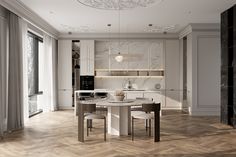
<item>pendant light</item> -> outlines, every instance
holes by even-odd
[[[118,46],[119,46],[119,52],[118,52],[118,55],[115,57],[115,59],[117,62],[122,62],[123,61],[123,56],[121,55],[121,53],[120,53],[120,33],[122,33],[120,32],[120,7],[119,8],[118,11],[119,11],[119,23],[118,23],[119,24],[119,45]],[[120,4],[120,0],[119,0],[119,4]],[[119,6],[120,6],[120,5]]]

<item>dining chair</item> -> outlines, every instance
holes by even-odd
[[[155,142],[158,141],[159,141],[160,137],[160,113],[159,115],[160,109],[160,103],[153,103],[151,104],[142,104],[142,107],[143,113],[134,115],[132,117],[131,128],[132,134],[131,132],[132,140],[133,142],[134,138],[134,120],[136,119],[140,119],[149,121],[149,136],[151,136],[151,124],[152,120],[156,120],[154,121],[155,127],[154,125],[155,130]],[[156,135],[157,132],[158,135]],[[152,113],[153,112],[155,113]]]
[[[132,106],[131,109],[131,111],[142,111],[142,106]],[[153,101],[153,98],[137,97],[136,96],[136,100],[149,100]]]
[[[138,114],[140,114],[140,112],[143,112],[143,109],[141,105],[139,106],[131,106],[131,115]],[[136,100],[149,100],[153,101],[153,98],[138,97],[136,97]],[[148,120],[145,120],[145,125],[146,131],[146,133],[149,127],[150,127],[149,124]]]
[[[91,126],[90,122],[95,119],[100,119],[104,120],[104,141],[106,141],[106,116],[101,114],[97,114],[96,111],[96,104],[86,104],[85,108],[84,109],[85,113],[86,112],[84,116],[84,118],[87,122],[87,136],[89,136],[89,127],[91,130]]]

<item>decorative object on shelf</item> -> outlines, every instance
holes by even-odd
[[[162,84],[159,83],[155,84],[155,89],[161,89],[161,85]]]
[[[76,64],[74,68],[76,69],[80,69],[80,65]]]
[[[132,83],[130,79],[128,79],[126,85],[125,83],[125,87],[124,88],[129,90],[133,88]]]
[[[148,6],[161,3],[164,0],[76,0],[80,3],[86,6],[98,9],[111,10],[123,10],[132,9],[140,7],[148,7]]]
[[[114,100],[117,101],[123,101],[125,97],[125,94],[123,90],[116,90],[114,96]]]

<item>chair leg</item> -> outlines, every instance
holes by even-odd
[[[148,128],[149,124],[148,126],[148,120],[146,118],[145,122],[146,132],[147,134]]]
[[[104,119],[104,141],[106,141],[106,116]]]
[[[89,120],[87,118],[86,122],[87,120],[87,130],[86,128],[87,132],[87,136],[89,136]]]
[[[134,139],[134,117],[132,117],[132,123],[131,128],[132,126],[131,130],[132,128],[132,134],[131,132],[132,136],[132,142]]]
[[[92,120],[93,119],[89,120],[90,131],[92,131]]]
[[[149,119],[149,136],[151,136],[151,119]]]

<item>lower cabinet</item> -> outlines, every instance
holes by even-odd
[[[165,91],[153,91],[135,92],[125,92],[125,95],[126,99],[136,99],[138,97],[143,98],[147,98],[154,99],[152,100],[156,103],[159,103],[160,101],[162,109],[175,109],[177,110],[182,108],[182,103],[180,97],[180,91],[176,90],[167,90]],[[110,93],[111,97],[113,97],[114,93]]]
[[[72,89],[61,89],[60,91],[59,89],[58,96],[59,109],[71,109],[72,107],[72,102],[73,102],[72,98],[73,100],[72,95]]]
[[[180,97],[180,91],[176,90],[169,90],[165,92],[165,108],[168,109],[181,109],[182,107],[181,103],[182,104]]]
[[[135,99],[139,97],[143,98],[143,92],[130,92],[126,93],[126,98],[129,99]]]
[[[164,95],[163,97],[162,92],[145,92],[144,95],[145,99],[146,98],[154,99],[152,100],[156,103],[161,103],[161,107],[163,108],[165,104],[164,105],[165,100],[164,102]]]

